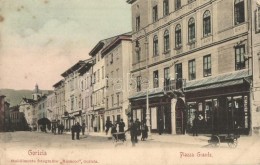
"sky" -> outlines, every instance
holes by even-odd
[[[40,89],[46,89],[50,90],[55,83],[62,79],[61,74],[77,62],[89,58],[89,52],[100,40],[120,34],[131,31],[131,5],[127,4],[125,0],[0,0],[0,89],[6,88],[11,89],[34,89],[36,82]]]

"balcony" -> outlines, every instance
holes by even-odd
[[[164,82],[164,91],[167,92],[173,91],[177,90],[182,89],[183,85],[184,87],[185,79],[179,78],[177,79],[172,80],[168,79],[167,81],[167,78]]]

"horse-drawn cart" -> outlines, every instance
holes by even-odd
[[[210,140],[208,140],[208,143],[213,146],[215,147],[219,147],[220,145],[220,143],[227,143],[230,148],[236,148],[238,144],[238,139],[240,136],[241,135],[231,134],[220,134],[216,135],[212,135]]]

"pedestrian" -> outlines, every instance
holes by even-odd
[[[163,133],[164,125],[163,121],[160,117],[159,124],[159,128],[158,126],[159,130],[159,135],[161,135]]]
[[[75,137],[76,126],[74,123],[71,128],[72,138],[73,141]]]
[[[136,122],[133,122],[132,118],[130,121],[129,128],[124,132],[130,131],[130,133],[132,145],[134,147],[136,142],[137,136],[137,127]]]
[[[76,136],[77,140],[79,140],[79,136],[81,131],[81,127],[79,123],[80,122],[77,122],[75,130],[76,132]]]
[[[61,131],[60,127],[60,124],[58,124],[58,133],[59,135]]]
[[[198,124],[199,120],[197,115],[195,115],[195,118],[193,120],[193,136],[198,136]]]
[[[114,123],[111,128],[111,135],[115,138],[116,142],[118,140],[116,135],[114,134],[117,133],[116,124],[117,123]]]
[[[148,128],[145,122],[144,121],[141,127],[142,135],[141,140],[143,141],[148,138]]]
[[[121,119],[119,123],[119,132],[124,132],[125,122],[124,124],[123,119]],[[122,139],[125,139],[125,135],[123,134],[118,135],[121,136],[118,138]]]
[[[106,130],[105,131],[107,136],[109,130],[111,126],[111,121],[107,120],[106,123],[105,128],[106,126]]]
[[[138,118],[137,118],[135,122],[137,131],[137,135],[135,138],[136,144],[138,141],[138,140],[137,136],[140,136],[141,134],[141,124]]]
[[[85,132],[85,128],[86,126],[84,122],[83,121],[82,128],[82,134],[83,136]]]
[[[61,122],[61,127],[60,125],[61,129],[60,127],[61,130],[61,134],[63,134],[64,126]]]

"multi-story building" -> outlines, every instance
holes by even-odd
[[[91,105],[92,90],[93,90],[91,82],[92,70],[93,66],[92,68],[93,61],[92,63],[92,58],[91,58],[84,61],[86,63],[83,67],[79,69],[79,83],[80,97],[81,101],[79,107],[82,111],[82,113],[81,118],[82,116],[81,123],[80,122],[81,126],[84,122],[87,131],[93,130],[93,128],[91,126],[91,113],[90,113],[93,109]]]
[[[78,123],[82,124],[82,100],[84,101],[81,94],[82,90],[81,89],[81,83],[82,77],[81,72],[83,68],[84,67],[89,64],[85,61],[80,61],[78,62],[63,73],[61,74],[64,78],[65,84],[65,110],[63,118],[64,120],[65,129],[70,130],[72,124],[75,124],[75,122],[80,122]]]
[[[53,85],[55,98],[56,102],[55,103],[55,110],[54,112],[57,117],[57,120],[59,121],[60,125],[61,123],[64,124],[64,122],[62,118],[63,115],[64,117],[65,107],[65,84],[64,80],[60,80],[60,81]]]
[[[45,117],[50,121],[52,126],[57,124],[59,122],[58,120],[58,116],[56,112],[56,97],[54,92],[51,92],[53,93],[49,93],[47,96],[46,101],[46,107],[44,107],[45,111],[45,115],[46,115]]]
[[[105,104],[106,103],[104,115],[106,121],[110,121],[113,123],[118,122],[122,119],[127,122],[126,110],[127,112],[129,105],[129,101],[128,99],[129,95],[128,91],[129,91],[128,87],[129,83],[128,83],[131,65],[132,53],[131,33],[127,33],[118,36],[111,41],[101,52],[102,57],[100,57],[105,59],[105,68],[106,86],[106,90],[105,94],[106,98]]]
[[[0,132],[4,132],[4,127],[5,113],[5,97],[7,96],[1,95],[0,96]]]
[[[260,132],[260,2],[258,1],[252,1],[251,3],[252,7],[250,10],[251,17],[250,15],[251,20],[253,23],[251,27],[252,40],[251,41],[251,57],[253,60],[253,84],[252,82],[253,87],[252,88],[253,92],[251,97],[252,97],[252,124],[253,132],[258,133]]]
[[[27,129],[29,129],[33,130],[37,129],[37,117],[38,113],[37,115],[36,110],[37,101],[32,99],[23,98],[19,105],[19,112],[20,112],[24,115],[27,125]]]
[[[224,133],[237,131],[243,134],[249,134],[252,125],[251,102],[252,98],[251,93],[252,68],[251,59],[252,34],[250,30],[253,25],[251,14],[253,0],[234,0],[230,1],[214,0],[176,0],[172,1],[168,0],[127,0],[132,6],[133,51],[132,74],[132,78],[136,80],[136,89],[130,98],[133,117],[140,118],[147,121],[147,124],[152,132],[156,132],[160,122],[165,132],[173,134],[182,134],[186,132],[191,132],[195,116],[200,116],[198,127],[199,132],[204,133],[209,133],[213,132]],[[252,10],[256,11],[256,7]]]
[[[93,110],[88,114],[91,115],[90,120],[90,127],[94,129],[95,132],[103,132],[104,128],[104,117],[106,97],[105,90],[106,90],[105,65],[105,60],[106,59],[102,58],[101,52],[105,46],[106,47],[109,44],[115,39],[115,37],[111,37],[113,38],[110,38],[99,41],[97,45],[91,50],[89,54],[92,58],[93,60],[92,79],[93,91],[91,99],[91,103]]]
[[[16,106],[10,107],[10,118],[11,126],[11,130],[16,131],[25,131],[27,127],[27,122],[25,122],[25,118],[23,114],[24,113],[19,112],[19,107],[18,105]]]

